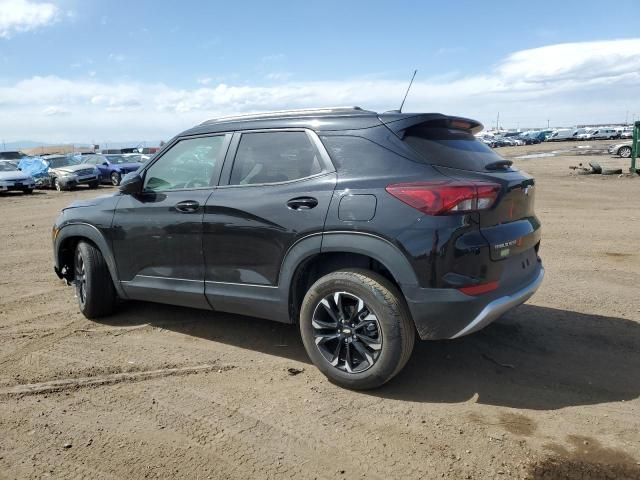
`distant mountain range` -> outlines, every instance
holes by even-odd
[[[41,142],[29,140],[19,140],[21,141],[5,142],[0,142],[0,148],[4,151],[9,151],[34,148],[42,146],[61,145],[71,144],[85,147],[91,145],[90,143],[81,143],[61,142],[57,143],[47,142]],[[99,144],[100,148],[115,148],[113,149],[121,148],[142,146],[145,147],[152,147],[160,145],[160,140],[154,141],[142,140],[144,141],[134,140],[130,141],[119,141],[109,142],[105,144]]]

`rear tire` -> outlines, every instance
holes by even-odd
[[[111,183],[114,186],[119,186],[121,181],[121,175],[117,172],[113,172],[110,177]]]
[[[74,271],[74,280],[77,298],[80,310],[86,318],[91,319],[108,315],[113,312],[116,304],[116,295],[112,279],[101,251],[88,242],[80,241],[77,246],[75,254]]]
[[[415,339],[415,330],[402,294],[388,279],[368,270],[355,269],[337,271],[320,278],[308,290],[303,301],[300,316],[300,329],[305,348],[311,360],[330,381],[343,387],[354,389],[369,389],[381,386],[399,373],[411,356]]]
[[[53,181],[53,185],[56,190],[59,191],[63,191],[63,188],[58,178],[55,178]]]
[[[93,182],[89,183],[89,189],[97,189],[99,186],[99,181],[95,181],[97,182]]]
[[[33,193],[33,189],[31,188],[27,189],[24,189],[23,192],[25,194],[31,194]]]

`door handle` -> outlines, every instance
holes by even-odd
[[[311,197],[297,197],[299,198],[294,198],[288,201],[287,204],[288,208],[295,210],[308,210],[313,208],[318,205],[318,199]]]
[[[176,210],[181,213],[192,213],[196,212],[199,208],[200,204],[196,201],[191,200],[188,200],[177,203],[175,206]]]

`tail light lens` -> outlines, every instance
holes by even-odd
[[[442,215],[490,209],[493,205],[499,194],[501,187],[497,184],[486,182],[465,182],[452,180],[450,181],[418,182],[393,184],[386,187],[386,191],[394,197],[428,215]]]

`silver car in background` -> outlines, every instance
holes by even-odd
[[[14,163],[10,161],[0,161],[0,192],[13,191],[21,191],[26,194],[31,194],[35,187],[35,180],[29,175],[20,171]]]

